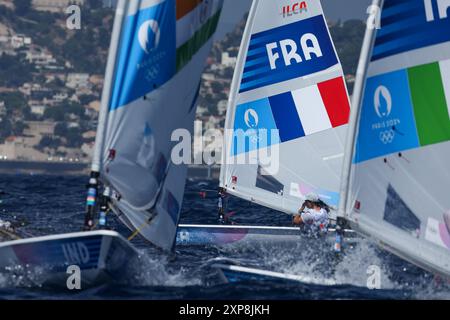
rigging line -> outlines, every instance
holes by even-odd
[[[133,240],[139,233],[140,235],[141,230],[148,225],[149,225],[155,216],[156,215],[152,215],[149,219],[145,220],[144,223],[143,223],[137,228],[135,230],[127,239],[129,241]]]
[[[3,234],[10,237],[15,240],[18,240],[23,239],[21,237],[15,234],[5,230],[0,230],[0,234]]]

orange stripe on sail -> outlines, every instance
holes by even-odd
[[[177,0],[176,3],[176,18],[177,20],[181,18],[193,10],[200,4],[201,4],[203,0]]]

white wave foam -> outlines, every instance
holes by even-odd
[[[8,267],[0,271],[0,288],[10,288],[14,287],[19,288],[23,288],[42,287],[46,279],[46,272],[44,268],[35,267],[31,267],[27,265],[17,265],[12,267]]]
[[[142,251],[138,259],[130,269],[125,281],[129,284],[136,286],[170,286],[177,287],[197,285],[201,285],[201,280],[198,278],[193,278],[189,269],[183,268],[174,269],[170,267],[170,257],[163,255],[156,255],[153,253]]]

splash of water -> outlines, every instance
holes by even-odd
[[[141,253],[137,260],[132,263],[127,273],[123,278],[123,281],[134,286],[161,286],[178,287],[196,285],[200,285],[202,281],[198,278],[192,278],[189,268],[177,268],[175,269],[171,267],[171,257],[160,254],[156,254],[153,252],[141,250]]]
[[[32,267],[28,265],[14,265],[16,266],[7,267],[0,271],[0,288],[31,288],[42,287],[46,280],[47,273],[44,267]]]

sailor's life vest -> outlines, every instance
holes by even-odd
[[[328,213],[325,209],[321,208],[320,210],[308,209],[306,209],[302,212],[301,217],[304,223],[304,225],[311,229],[311,231],[318,232],[326,232],[328,227]]]

